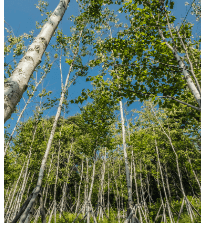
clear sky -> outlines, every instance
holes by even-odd
[[[22,35],[24,32],[29,33],[29,31],[34,30],[37,32],[35,27],[36,21],[40,21],[45,18],[45,16],[41,17],[41,12],[34,6],[39,2],[36,0],[6,0],[4,3],[4,19],[9,26],[12,27],[13,31],[16,36]],[[60,75],[58,64],[58,62],[56,62],[50,72],[45,79],[43,86],[49,91],[50,89],[53,93],[52,96],[59,97],[61,88]],[[70,36],[70,28],[73,24],[68,20],[69,16],[74,15],[74,16],[78,15],[78,6],[75,0],[71,0],[68,8],[60,24],[59,23],[59,28],[63,29],[63,33]],[[181,22],[186,15],[189,9],[189,6],[185,6],[186,1],[182,0],[175,0],[175,5],[172,13],[177,19],[175,25]],[[69,90],[69,99],[72,99],[80,94],[83,88],[89,88],[91,83],[85,83],[85,78],[78,78],[75,86],[71,86]],[[201,23],[195,22],[195,16],[192,16],[189,11],[187,18],[187,20],[194,24],[198,24],[194,28],[194,33],[201,33]],[[26,120],[32,113],[36,104],[30,104],[27,109],[23,119]],[[49,0],[48,10],[53,11],[56,7],[60,0]],[[74,104],[70,106],[68,115],[73,115],[79,111],[79,107]],[[129,110],[136,108],[136,109],[140,109],[141,104],[137,102],[129,106]],[[65,82],[65,78],[68,71],[68,67],[63,64],[63,79]],[[8,123],[11,123],[11,127],[15,126],[15,122],[17,117],[13,114],[14,121],[9,120]],[[48,116],[55,115],[57,107],[54,107]],[[56,50],[52,49],[51,54],[54,55]],[[186,0],[191,4],[192,0]],[[21,100],[20,105],[23,104],[23,100]],[[9,58],[5,59],[9,61]],[[39,89],[40,91],[42,86],[40,87]]]

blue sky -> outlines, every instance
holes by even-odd
[[[34,6],[39,2],[36,0],[6,0],[4,3],[4,19],[9,26],[12,27],[13,31],[16,37],[24,33],[28,33],[32,30],[36,30],[36,34],[40,31],[35,29],[36,21],[40,22],[43,19],[45,19],[45,16],[41,17],[41,12]],[[53,92],[52,96],[59,97],[61,88],[60,75],[58,64],[58,62],[54,64],[54,65],[50,72],[47,76],[42,86],[40,84],[39,91],[42,87]],[[70,27],[74,24],[68,20],[69,16],[74,15],[74,16],[78,15],[78,6],[75,0],[71,0],[68,8],[59,26],[67,36],[70,36]],[[172,13],[177,19],[175,24],[180,23],[185,16],[188,11],[189,6],[185,6],[185,0],[175,0],[175,5]],[[86,83],[84,78],[78,78],[75,86],[71,86],[69,89],[69,99],[72,99],[78,96],[83,88],[91,88],[90,82]],[[194,24],[196,24],[193,29],[194,34],[201,32],[201,23],[197,23],[195,20],[195,16],[192,16],[189,11],[187,18],[187,20]],[[35,109],[35,104],[31,103],[28,107],[24,115],[24,118],[20,121],[26,120],[29,116],[33,114],[33,110]],[[53,11],[56,7],[60,0],[49,0],[48,10]],[[79,112],[79,107],[74,104],[69,106],[69,116]],[[63,74],[63,78],[64,82],[68,71],[68,66],[63,64],[62,66]],[[137,102],[131,105],[128,109],[130,110],[135,108],[140,110],[141,104]],[[14,127],[16,121],[17,115],[13,115],[14,120],[9,120],[6,124],[11,123],[11,128]],[[55,115],[57,107],[55,107],[47,114],[50,116]],[[22,110],[24,103],[21,99],[20,105]],[[51,52],[52,56],[56,53],[54,49]],[[120,14],[122,22],[126,22]],[[193,0],[188,0],[189,4]],[[9,58],[5,59],[9,61]]]

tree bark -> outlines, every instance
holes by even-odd
[[[103,160],[102,173],[101,181],[100,188],[101,188],[100,191],[100,204],[103,205],[103,186],[104,182],[105,170],[106,156],[106,148],[105,151],[105,155]],[[102,207],[100,207],[100,211],[99,218],[99,220],[101,216],[103,220],[103,216]]]
[[[22,96],[28,85],[31,76],[35,69],[40,63],[43,55],[50,41],[51,37],[52,37],[66,10],[70,0],[60,0],[58,5],[48,20],[44,25],[39,34],[35,39],[31,45],[29,46],[28,50],[19,63],[8,80],[8,81],[4,83],[4,122],[6,122],[14,111],[16,106],[20,100]]]
[[[122,101],[119,102],[120,106],[121,119],[122,131],[123,144],[124,158],[125,163],[126,177],[127,184],[128,196],[128,212],[127,216],[129,216],[131,211],[133,202],[132,198],[132,194],[130,178],[130,173],[128,160],[126,148],[125,132],[124,119],[123,112]]]
[[[40,193],[39,192],[40,204],[40,211],[41,219],[42,223],[46,223],[46,218],[44,206],[43,201],[42,189]]]
[[[109,180],[109,162],[108,165],[108,199],[107,203],[108,213],[108,218],[110,214],[109,211],[109,207],[110,203],[109,198],[110,191]]]
[[[89,192],[87,202],[88,200],[87,205],[87,214],[88,212],[87,219],[87,223],[90,223],[90,217],[89,213],[91,198],[93,186],[94,182],[95,172],[96,155],[96,150],[93,151],[95,151],[94,156],[93,169],[92,173],[91,184]]]

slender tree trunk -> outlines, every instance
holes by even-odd
[[[178,217],[177,222],[178,224],[182,211],[183,213],[183,207],[185,202],[185,198],[184,197],[182,203]]]
[[[55,201],[53,199],[53,206],[50,214],[48,223],[51,223],[51,218],[52,220],[53,213],[55,209],[56,205]]]
[[[120,223],[120,216],[119,209],[120,211],[119,207],[120,209],[118,200],[119,198],[119,192],[118,188],[117,181],[116,177],[114,173],[114,166],[113,169],[113,175],[115,183],[116,189],[116,193],[115,197],[117,206],[117,210],[118,214],[117,213],[118,223]],[[113,166],[114,164],[114,158],[113,160]]]
[[[81,169],[81,174],[80,181],[78,189],[78,197],[76,207],[75,213],[77,213],[79,207],[80,201],[80,192],[82,180],[83,174],[83,160],[82,158]]]
[[[151,202],[152,200],[150,192],[149,178],[150,173],[148,171],[147,173],[146,180],[147,188],[147,192],[149,199],[149,204],[151,207]],[[146,164],[145,165],[147,172],[148,170],[148,168]]]
[[[33,223],[37,223],[38,220],[40,215],[40,205],[38,209],[36,212],[35,218]],[[45,221],[45,223],[46,223],[46,222]]]
[[[165,163],[165,169],[166,177],[165,175],[166,179],[166,182],[169,196],[170,201],[171,203],[171,198],[172,200],[170,189],[168,177],[167,167]]]
[[[165,205],[162,197],[160,184],[159,183],[159,171],[158,173],[159,168],[158,170],[159,166],[157,162],[157,180],[158,188],[160,196],[161,201],[163,208],[163,216],[165,219]]]
[[[54,220],[56,224],[56,204],[57,206],[56,199],[56,190],[57,186],[58,176],[59,165],[60,153],[61,149],[60,138],[59,141],[59,147],[58,151],[57,164],[56,175],[55,179],[54,192],[54,205],[55,203],[54,210]],[[61,134],[61,129],[60,131],[60,136]]]
[[[109,177],[109,162],[108,164],[108,200],[107,204],[108,212],[108,218],[110,214],[109,206],[110,204],[109,197],[110,193],[110,189],[109,180],[110,182]]]
[[[54,201],[51,202],[53,203],[49,204],[49,207],[47,211],[46,216],[48,216],[51,212],[52,209],[54,205]]]
[[[6,191],[6,194],[4,196],[4,204],[5,202],[5,201],[7,198],[8,193],[12,193],[11,192],[10,187],[11,186],[9,186]],[[4,192],[5,194],[5,190],[4,188]],[[9,192],[9,191],[10,191],[10,192]]]
[[[157,155],[158,163],[161,176],[162,183],[165,196],[166,200],[166,202],[168,209],[169,214],[170,222],[173,223],[173,218],[169,203],[166,191],[164,182],[163,175],[160,162],[159,153],[156,139],[155,138],[155,143]],[[155,135],[155,132],[154,133]]]
[[[32,184],[35,173],[36,172],[34,172],[31,178],[29,186],[27,192],[26,197],[27,195],[27,199],[29,195],[29,192],[31,185]]]
[[[188,170],[187,172],[186,166],[184,167],[188,180],[188,182],[191,188],[193,198],[195,195],[195,193],[191,184],[189,175],[188,174]]]
[[[55,199],[55,201],[54,214],[54,223],[56,223],[56,215],[57,207],[57,203]]]
[[[91,198],[92,192],[94,181],[95,174],[95,170],[96,156],[96,151],[94,150],[95,151],[94,156],[93,168],[91,182],[90,190],[89,191],[87,205],[88,205],[87,208],[87,214],[88,212],[87,219],[87,223],[90,223],[90,217],[89,213]]]
[[[64,203],[65,202],[67,189],[68,179],[70,175],[69,170],[68,172],[69,167],[69,163],[71,155],[72,148],[72,144],[71,142],[71,146],[67,162],[66,170],[67,174],[67,179],[65,183],[64,182],[63,193],[61,203],[60,212],[60,216],[62,214]]]
[[[125,214],[124,210],[124,206],[123,195],[123,191],[122,194],[121,203],[123,214],[123,220],[125,217],[124,212]]]
[[[132,151],[132,155],[133,165],[134,172],[133,176],[134,174],[135,186],[136,191],[137,203],[139,207],[139,198],[138,191],[137,180],[135,163],[133,153],[133,149]],[[141,224],[143,221],[142,220],[142,216],[140,210],[139,211],[140,220]]]
[[[130,178],[130,173],[128,160],[126,148],[125,132],[124,119],[123,112],[122,101],[119,102],[120,106],[121,120],[122,130],[123,144],[124,158],[125,162],[126,178],[127,183],[128,197],[128,203],[127,216],[129,216],[131,211],[133,202],[132,197],[132,192]]]
[[[47,197],[49,185],[48,182],[45,186],[45,188],[43,190],[43,197],[45,194],[44,207],[46,204]],[[52,153],[52,156],[50,164],[48,173],[47,177],[47,181],[48,180],[50,173],[53,159],[54,153]]]
[[[42,184],[43,175],[44,175],[45,166],[47,159],[51,146],[54,135],[59,117],[61,112],[62,106],[64,99],[68,83],[70,74],[72,70],[73,64],[77,55],[79,46],[81,40],[82,30],[81,30],[79,38],[79,41],[71,64],[69,70],[69,72],[66,79],[65,85],[61,94],[61,96],[58,109],[54,120],[50,136],[48,142],[47,146],[43,159],[41,163],[41,167],[40,169],[37,183],[36,188],[34,191],[32,198],[29,203],[26,209],[21,217],[20,222],[24,222],[32,206],[32,205],[35,201],[36,197],[37,197],[40,190],[40,188]]]
[[[103,161],[102,170],[102,174],[100,188],[100,202],[101,206],[104,206],[103,205],[103,187],[104,183],[105,169],[106,155],[106,148],[105,151],[105,155]],[[101,216],[103,220],[103,215],[102,208],[103,207],[100,207],[100,212],[99,216],[100,214],[99,220],[100,218]]]
[[[160,206],[154,221],[154,224],[158,218],[160,211],[163,206],[163,202]]]
[[[94,211],[93,212],[93,208],[91,202],[90,203],[90,207],[92,212],[92,216],[95,224],[96,222],[97,224],[97,222]]]
[[[179,177],[180,184],[181,190],[186,202],[187,211],[189,212],[189,215],[192,223],[193,221],[192,212],[191,214],[192,209],[189,203],[189,201],[186,196],[183,185],[182,178],[182,174],[181,174],[178,160],[178,156],[172,143],[172,141],[169,133],[169,136],[166,131],[163,128],[160,122],[157,117],[152,105],[150,104],[151,107],[155,117],[159,124],[164,134],[165,134],[169,141],[171,147],[175,155],[176,159],[177,172]]]
[[[82,211],[83,215],[84,216],[87,210],[86,206],[87,200],[87,195],[86,184],[85,182],[84,187],[84,200],[83,213]],[[86,183],[86,178],[85,177],[85,181]]]
[[[90,218],[89,207],[88,197],[89,198],[88,192],[89,194],[88,189],[89,180],[88,175],[88,158],[86,158],[87,165],[87,169],[86,180],[87,180],[86,191],[87,200],[86,205],[87,221],[87,223],[90,223]]]
[[[147,204],[146,204],[144,191],[142,179],[142,171],[141,162],[141,158],[140,161],[140,180],[141,186],[142,198],[145,212],[144,217],[147,224],[148,220],[147,222],[147,217],[146,210],[149,215]],[[143,211],[142,206],[141,208],[142,213]],[[140,212],[140,207],[139,210]]]

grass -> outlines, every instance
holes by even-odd
[[[59,214],[60,213],[57,213],[56,218],[56,222],[59,223],[72,223],[76,217],[76,215],[72,213],[64,212],[63,213],[63,217],[62,214],[60,219]],[[103,219],[104,220],[100,219],[100,221],[98,216],[96,219],[98,224],[99,223],[118,223],[117,217],[116,219],[117,213],[115,212],[111,213],[110,212],[109,220],[104,214]],[[83,219],[85,215],[81,214],[80,214],[76,220],[75,223],[80,223],[81,220],[81,224],[82,223],[87,223],[87,219],[82,220]],[[54,223],[54,216],[53,214],[51,221],[51,223]],[[92,216],[90,218],[90,223],[94,223]],[[46,218],[46,222],[50,221],[49,220],[49,214]],[[39,218],[38,221],[38,223],[41,223],[41,218]],[[64,218],[65,216],[65,220]]]

